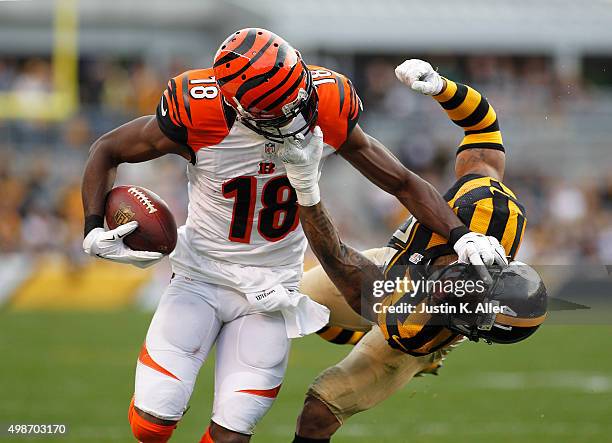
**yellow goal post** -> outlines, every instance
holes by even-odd
[[[78,107],[78,0],[55,0],[53,27],[53,44],[51,57],[52,75],[52,86],[51,90],[33,103],[21,99],[18,93],[12,91],[0,92],[0,119],[16,119],[62,121],[74,114]]]

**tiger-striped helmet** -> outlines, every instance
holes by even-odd
[[[303,61],[299,52],[283,39],[268,30],[257,28],[247,28],[235,32],[225,39],[216,54],[213,65],[215,77],[225,101],[236,110],[242,123],[252,130],[274,141],[281,141],[285,137],[292,136],[311,128],[316,121],[318,100],[309,70]],[[288,128],[295,118],[301,114],[305,122],[296,128],[292,125]]]

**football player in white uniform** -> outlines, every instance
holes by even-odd
[[[85,215],[85,251],[91,255],[147,267],[162,258],[155,252],[129,250],[120,239],[130,231],[103,230],[104,200],[112,186],[118,164],[142,162],[168,154],[178,154],[188,160],[189,208],[186,225],[180,227],[177,246],[170,258],[174,275],[157,308],[138,359],[134,395],[128,414],[134,436],[142,442],[167,442],[186,409],[199,369],[216,342],[215,392],[211,423],[202,442],[248,442],[257,422],[271,406],[281,386],[287,362],[290,338],[312,333],[327,323],[329,310],[297,292],[306,242],[298,217],[297,197],[276,154],[287,137],[312,137],[312,129],[318,125],[324,132],[324,156],[337,151],[367,178],[399,199],[419,220],[453,242],[470,261],[492,263],[495,245],[466,228],[432,186],[404,167],[390,152],[357,125],[362,105],[349,79],[324,67],[306,65],[298,52],[283,39],[265,29],[249,28],[232,33],[220,46],[211,68],[191,70],[170,79],[154,115],[140,117],[104,135],[93,144],[83,177],[82,190]],[[317,195],[300,194],[302,199],[318,199]]]

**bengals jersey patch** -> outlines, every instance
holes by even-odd
[[[525,209],[510,189],[496,179],[475,174],[469,174],[458,180],[444,196],[446,200],[463,223],[473,231],[496,237],[500,241],[510,259],[514,259],[522,240],[526,224]],[[417,308],[415,313],[390,314],[386,308],[379,315],[378,322],[388,343],[393,347],[415,356],[427,355],[456,342],[463,338],[433,320],[432,314],[423,313]],[[454,253],[453,249],[444,238],[410,217],[394,234],[387,246],[397,251],[389,261],[385,269],[386,278],[404,277],[407,268],[414,279],[421,269],[418,265],[424,265],[438,257]],[[412,294],[401,294],[397,293],[386,297],[382,303],[384,307],[425,303],[417,298],[407,299]]]

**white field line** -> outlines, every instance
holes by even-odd
[[[557,436],[561,437],[569,435],[601,435],[605,430],[604,424],[596,422],[583,422],[579,423],[558,421],[550,421],[543,417],[539,423],[534,422],[516,421],[511,424],[503,421],[477,420],[475,416],[473,424],[461,423],[449,423],[441,419],[427,423],[414,423],[409,420],[404,424],[374,423],[367,424],[363,423],[348,423],[342,427],[339,435],[346,437],[395,437],[399,435],[416,436],[479,435],[489,434],[497,436],[502,428],[505,435],[510,434],[520,436],[531,436],[535,434]],[[271,429],[273,435],[290,437],[294,431],[293,427],[285,425],[278,425]]]
[[[508,390],[535,389],[564,389],[586,393],[595,394],[600,394],[612,392],[612,376],[606,374],[575,371],[549,371],[544,372],[527,373],[515,372],[491,372],[474,374],[470,379],[469,385],[472,387],[483,387],[491,389]]]
[[[484,420],[478,422],[477,426],[458,425],[442,420],[429,423],[411,423],[404,426],[386,423],[378,425],[349,422],[342,428],[341,435],[349,437],[391,437],[405,434],[408,428],[411,435],[426,435],[433,436],[450,435],[458,433],[464,435],[497,434],[501,428],[507,434],[528,436],[534,433],[559,436],[570,435],[598,435],[604,431],[604,424],[597,422],[572,423],[548,420],[545,416],[540,416],[541,423],[517,421],[508,426],[508,422]],[[476,389],[511,390],[546,389],[575,391],[591,394],[603,394],[612,392],[612,375],[578,371],[545,371],[532,373],[510,372],[488,372],[474,373],[467,377],[458,378],[457,383],[467,390]],[[277,436],[290,435],[295,431],[292,426],[280,424],[272,428],[272,432]],[[412,407],[418,407],[418,400],[414,400]],[[400,391],[394,395],[406,395]]]

